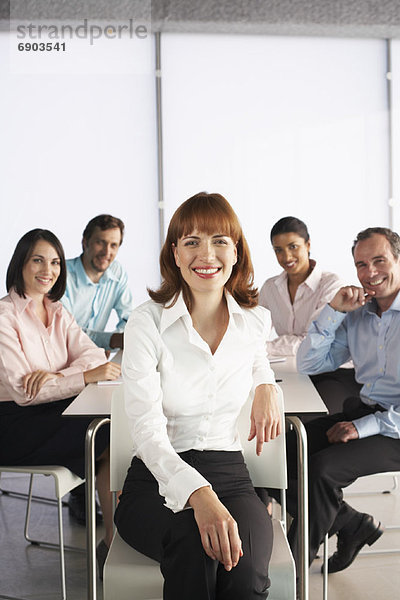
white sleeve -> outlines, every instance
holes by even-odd
[[[124,348],[122,365],[125,393],[125,405],[130,427],[135,455],[142,460],[158,482],[160,494],[164,497],[166,506],[174,512],[178,512],[186,507],[189,496],[200,487],[210,486],[209,482],[194,469],[181,459],[172,446],[167,433],[167,420],[162,407],[163,395],[160,382],[159,364],[162,350],[162,339],[151,315],[137,309],[132,314],[125,329]]]

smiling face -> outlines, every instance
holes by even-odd
[[[374,234],[370,237],[357,243],[354,250],[354,259],[358,277],[361,284],[367,293],[371,293],[376,299],[382,311],[387,310],[390,306],[400,289],[400,258],[395,258],[392,252],[390,244],[384,235]]]
[[[34,246],[30,255],[25,263],[22,271],[25,293],[32,298],[42,298],[52,289],[60,274],[60,258],[54,247],[48,242],[44,240],[39,240]]]
[[[302,275],[307,276],[310,266],[309,259],[310,245],[310,241],[306,242],[304,238],[293,232],[286,233],[277,235],[272,238],[272,245],[276,255],[279,265],[290,275]]]
[[[96,226],[89,240],[83,239],[83,264],[88,275],[93,280],[98,280],[101,276],[111,264],[117,255],[121,240],[121,232],[118,227],[110,229],[102,230]]]
[[[223,291],[224,286],[231,276],[233,266],[237,260],[237,254],[236,245],[230,237],[219,233],[211,235],[196,231],[179,239],[173,248],[176,265],[180,269],[182,277],[188,285],[193,293],[199,292],[204,293],[219,291]]]

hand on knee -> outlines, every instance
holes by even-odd
[[[204,487],[195,491],[189,498],[189,503],[194,510],[194,514],[199,530],[203,547],[206,553],[211,559],[216,560],[222,563],[227,571],[229,571],[238,564],[240,557],[243,556],[242,543],[239,536],[237,524],[227,509],[220,501],[215,493],[208,487]]]

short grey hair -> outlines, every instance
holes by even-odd
[[[352,248],[352,253],[354,257],[355,248],[358,243],[367,239],[371,238],[374,234],[383,235],[388,241],[390,245],[393,256],[397,259],[400,255],[400,236],[395,232],[388,228],[382,227],[371,227],[364,230],[359,233],[354,241]]]

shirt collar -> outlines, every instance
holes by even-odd
[[[19,296],[14,287],[9,291],[9,295],[18,313],[22,313],[26,310],[28,306],[33,305],[33,299],[27,295],[24,297]],[[46,308],[49,312],[51,316],[50,322],[52,320],[52,316],[57,312],[61,310],[61,304],[58,302],[52,302],[49,298],[45,297],[45,302]]]
[[[94,283],[87,274],[84,267],[82,259],[82,254],[76,259],[76,271],[78,275],[80,282],[89,285],[99,285]],[[106,270],[101,277],[98,283],[109,280],[117,280],[117,278],[113,272],[111,268],[112,263]]]
[[[317,290],[321,279],[322,271],[317,265],[315,260],[310,259],[310,264],[312,268],[311,272],[304,282],[300,285],[306,284],[314,293]],[[288,276],[285,270],[275,279],[275,285],[280,288],[287,287]]]
[[[160,330],[161,334],[174,323],[181,318],[189,319],[190,315],[184,301],[182,292],[180,292],[177,300],[173,306],[169,308],[164,307],[162,310],[160,325]],[[243,319],[243,310],[230,293],[225,290],[225,296],[230,319],[229,318],[229,323],[236,327],[235,318],[230,318],[237,314]]]
[[[378,308],[376,299],[374,298],[373,297],[371,301],[366,303],[365,308],[366,311],[373,314],[377,314],[377,308]],[[396,296],[392,303],[392,304],[386,312],[393,310],[400,311],[400,291],[399,291]]]

